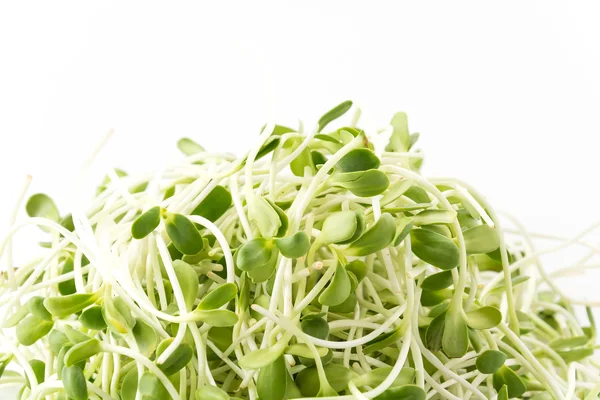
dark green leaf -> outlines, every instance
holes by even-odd
[[[328,306],[334,306],[342,304],[347,299],[350,294],[351,286],[349,277],[344,267],[338,264],[336,268],[336,271],[328,287],[324,289],[318,299],[320,304]]]
[[[181,343],[162,364],[158,364],[158,367],[168,376],[175,374],[177,372],[186,366],[191,360],[194,353],[192,348],[186,343]],[[171,343],[174,338],[167,338],[158,345],[156,352],[157,359]]]
[[[411,238],[412,251],[415,255],[427,263],[442,269],[447,270],[454,268],[458,265],[460,257],[460,251],[454,242],[441,234],[424,229],[414,229],[410,232]]]
[[[396,227],[394,219],[390,214],[384,213],[371,228],[368,229],[359,239],[355,241],[345,250],[346,254],[354,256],[363,256],[371,254],[386,248],[394,239],[396,232]]]
[[[33,371],[36,378],[37,384],[40,384],[44,382],[45,378],[45,363],[42,361],[37,359],[33,359],[29,361],[29,363]],[[30,382],[28,377],[26,375],[26,385],[29,389],[31,386],[31,382]]]
[[[155,229],[159,226],[160,222],[160,218],[161,210],[159,206],[156,206],[151,208],[142,214],[133,222],[131,230],[133,239],[141,239],[145,237],[151,233]]]
[[[477,357],[476,364],[477,369],[482,373],[487,374],[491,374],[496,372],[499,368],[503,366],[506,360],[507,356],[503,352],[495,350],[487,350]]]
[[[88,400],[88,395],[87,382],[83,373],[81,369],[78,366],[74,365],[70,367],[64,367],[62,370],[62,379],[65,391],[69,398],[73,400]]]
[[[351,151],[347,154],[336,164],[335,169],[336,173],[344,173],[364,171],[374,169],[378,169],[380,165],[380,160],[370,149],[360,148]]]
[[[341,103],[326,113],[319,119],[318,124],[319,125],[318,132],[321,132],[326,125],[344,115],[352,106],[352,101],[347,100]]]
[[[180,214],[170,213],[164,213],[165,222],[167,233],[176,248],[182,253],[188,255],[193,255],[199,253],[203,248],[203,239],[193,223],[186,217]]]
[[[217,220],[231,207],[232,199],[230,192],[222,186],[216,186],[201,202],[192,212],[191,214],[201,216],[212,222]]]
[[[427,276],[424,280],[421,285],[422,289],[427,290],[435,291],[444,289],[449,287],[453,284],[453,280],[451,271],[444,271]]]
[[[310,245],[310,241],[307,235],[303,231],[299,231],[292,235],[284,238],[276,239],[275,243],[281,253],[285,257],[294,259],[306,255],[309,249]]]
[[[447,356],[451,358],[458,358],[464,356],[467,352],[469,344],[468,333],[468,327],[462,312],[462,310],[456,311],[450,310],[446,313],[444,330],[442,340],[442,347]]]
[[[287,381],[286,378],[287,372],[285,360],[283,356],[281,356],[272,363],[260,369],[257,380],[256,386],[257,392],[261,400],[282,400],[285,394]]]
[[[86,328],[94,330],[104,330],[107,326],[102,315],[102,306],[93,306],[88,308],[82,312],[78,319],[82,324]]]
[[[307,319],[303,319],[301,323],[301,328],[303,332],[311,336],[315,337],[319,339],[326,340],[329,334],[329,324],[322,318],[311,318]]]
[[[217,309],[233,300],[237,294],[237,286],[233,283],[224,283],[215,289],[204,296],[200,302],[197,307],[198,310],[212,310]]]
[[[439,352],[442,348],[442,341],[445,325],[445,321],[446,313],[445,311],[435,317],[428,327],[426,333],[426,340],[425,340],[427,348],[434,353]]]
[[[426,400],[426,394],[424,390],[420,387],[415,385],[404,385],[402,386],[388,389],[374,399],[379,400]]]
[[[500,391],[504,385],[506,385],[508,393],[509,398],[519,397],[523,395],[527,389],[524,383],[520,377],[510,368],[504,365],[493,374],[493,385],[496,391]]]

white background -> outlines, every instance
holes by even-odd
[[[147,170],[176,155],[175,142],[180,136],[191,136],[211,150],[242,152],[269,118],[292,125],[300,118],[310,125],[326,110],[347,98],[362,106],[373,121],[383,126],[395,111],[407,110],[412,131],[420,131],[426,156],[425,174],[461,177],[479,188],[498,208],[510,211],[535,230],[572,233],[600,218],[598,172],[600,165],[597,146],[600,133],[600,25],[594,3],[540,1],[468,2],[382,2],[324,1],[282,2],[179,2],[3,1],[0,5],[0,167],[3,186],[0,201],[3,222],[26,173],[34,175],[32,190],[48,192],[68,209],[73,176],[96,142],[111,127],[116,132],[97,167],[97,176],[103,176],[103,165],[117,165],[129,170]]]
[[[395,111],[407,110],[412,130],[421,132],[421,147],[426,151],[425,174],[461,177],[480,189],[498,208],[512,212],[534,230],[571,234],[600,218],[599,152],[600,118],[600,26],[595,2],[518,1],[378,2],[373,1],[231,2],[4,1],[0,3],[0,197],[1,223],[6,221],[26,173],[33,176],[32,191],[48,191],[65,212],[72,201],[73,179],[90,150],[110,127],[116,130],[92,175],[100,178],[108,164],[134,171],[153,169],[176,155],[175,142],[181,136],[191,136],[211,150],[242,153],[268,118],[294,126],[299,118],[311,125],[327,109],[348,98],[361,105],[372,121],[384,126]]]

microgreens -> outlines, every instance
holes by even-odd
[[[117,169],[108,172],[89,208],[62,215],[51,197],[35,193],[24,206],[29,219],[11,229],[0,250],[2,256],[21,227],[34,223],[46,233],[41,256],[15,268],[9,255],[7,273],[0,275],[0,385],[20,384],[20,399],[123,399],[270,400],[327,398],[396,400],[453,399],[593,399],[600,393],[600,363],[594,358],[596,326],[588,309],[589,328],[579,325],[572,303],[537,265],[539,257],[524,234],[526,244],[508,244],[496,214],[486,199],[465,183],[449,178],[426,179],[420,174],[421,152],[414,147],[420,135],[410,132],[406,113],[396,113],[386,128],[376,133],[359,128],[359,109],[345,124],[337,124],[354,106],[347,100],[323,115],[309,132],[272,124],[265,125],[244,157],[209,152],[188,137],[176,144],[185,157],[161,172],[135,177]],[[386,146],[381,132],[391,135]],[[585,243],[578,238],[567,245]]]

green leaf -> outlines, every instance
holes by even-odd
[[[356,228],[352,236],[348,239],[337,242],[336,244],[350,244],[358,239],[364,234],[366,227],[365,217],[361,208],[357,210],[353,210],[356,218]]]
[[[445,289],[449,287],[453,284],[453,280],[451,271],[443,271],[428,276],[424,279],[421,285],[422,289],[427,290],[435,291]]]
[[[306,148],[290,163],[290,169],[295,176],[303,177],[305,174],[306,167],[309,167],[310,171],[314,174],[316,170],[313,159],[310,149]]]
[[[280,217],[277,212],[267,200],[262,196],[258,196],[253,193],[247,197],[248,209],[248,214],[249,220],[255,223],[263,237],[270,238],[276,236],[282,223]]]
[[[490,329],[500,324],[502,320],[502,315],[499,309],[492,306],[485,306],[480,308],[466,313],[466,321],[469,327],[480,330],[486,329]]]
[[[328,287],[324,289],[318,299],[319,303],[328,306],[335,306],[343,303],[347,299],[350,294],[351,286],[350,280],[344,267],[338,264],[336,268],[336,271]]]
[[[416,203],[423,203],[421,204],[431,203],[431,199],[426,191],[422,188],[418,186],[412,186],[403,194],[407,197],[412,200]]]
[[[280,143],[280,139],[278,137],[274,136],[270,136],[266,141],[258,152],[254,160],[258,160],[275,150],[279,144]]]
[[[255,350],[245,355],[240,359],[238,363],[241,368],[251,370],[257,370],[271,364],[272,363],[283,354],[285,347],[279,344],[268,348]]]
[[[26,204],[26,211],[29,217],[37,217],[46,218],[55,222],[59,222],[60,216],[58,209],[53,201],[50,197],[42,193],[38,193],[31,196],[28,200]],[[43,229],[47,231],[47,228]]]
[[[397,221],[397,233],[392,244],[394,247],[399,246],[402,242],[408,235],[414,226],[414,222],[412,218],[402,217]]]
[[[302,231],[299,231],[292,235],[284,238],[275,239],[275,244],[278,248],[281,253],[284,257],[295,259],[306,255],[310,247],[310,241],[307,234]]]
[[[374,387],[379,386],[388,377],[392,370],[392,367],[379,367],[370,371],[365,374],[356,376],[352,380],[357,387],[369,386]],[[400,372],[390,387],[396,387],[413,383],[416,375],[415,369],[410,367],[404,367]]]
[[[168,376],[175,374],[187,365],[192,359],[194,353],[190,345],[182,342],[162,364],[158,364],[158,367]],[[158,345],[156,353],[157,360],[167,347],[171,344],[174,339],[172,338],[167,338]]]
[[[491,228],[487,225],[483,224],[466,229],[463,233],[466,249],[469,254],[491,253],[499,248],[499,240],[497,231],[493,228]]]
[[[45,307],[43,303],[46,298],[39,296],[34,296],[27,301],[27,306],[31,314],[37,317],[48,321],[52,321],[52,316]]]
[[[100,341],[96,339],[90,339],[90,340],[83,342],[77,344],[70,348],[65,355],[64,362],[65,366],[69,367],[74,365],[91,357],[101,352],[102,348]]]
[[[68,338],[71,343],[76,344],[90,340],[92,338],[87,335],[79,331],[68,325],[65,325],[63,328],[65,334]]]
[[[386,147],[386,151],[401,152],[407,152],[410,147],[411,139],[408,127],[408,122],[406,113],[402,112],[397,112],[393,117],[390,123],[393,129],[389,144]]]
[[[215,289],[204,296],[200,302],[197,307],[198,310],[212,310],[217,309],[233,300],[237,294],[237,286],[233,283],[224,283]]]
[[[85,377],[80,367],[78,366],[74,365],[69,367],[64,367],[62,370],[61,379],[62,379],[65,391],[68,397],[73,400],[88,400],[88,395],[87,382]]]
[[[74,279],[71,279],[58,283],[58,290],[61,295],[68,295],[76,293],[76,288]],[[62,267],[61,274],[65,274],[74,271],[74,262],[73,258],[69,256],[70,257],[66,257]]]
[[[228,394],[219,388],[215,386],[206,386],[202,387],[195,392],[195,400],[229,400],[230,398]]]
[[[193,223],[186,217],[180,214],[165,212],[162,217],[165,218],[165,224],[167,233],[177,250],[186,255],[193,255],[199,253],[203,248],[203,239]]]
[[[232,198],[230,192],[222,186],[218,185],[210,192],[192,212],[191,214],[201,216],[212,222],[214,222],[220,218],[231,206],[232,202]]]
[[[249,276],[253,283],[259,283],[266,282],[270,279],[274,272],[276,268],[278,256],[278,249],[273,249],[270,260],[264,265],[258,267],[260,268],[254,268],[247,272],[248,278]]]
[[[380,160],[371,150],[364,148],[361,148],[352,150],[336,163],[335,170],[336,173],[343,173],[365,171],[372,169],[378,169],[380,165]]]
[[[191,139],[187,138],[181,138],[177,143],[178,148],[184,155],[189,156],[206,151],[203,147]]]
[[[282,400],[286,391],[286,374],[287,376],[286,364],[283,356],[281,356],[272,363],[260,369],[257,380],[256,389],[261,400]]]
[[[154,329],[147,323],[141,319],[137,319],[132,331],[134,337],[138,346],[140,353],[147,357],[148,357],[153,353],[157,346],[158,342],[158,336]]]
[[[450,224],[456,220],[456,211],[431,209],[432,210],[425,210],[419,213],[415,216],[413,220],[415,225],[422,226],[422,225],[443,224]]]
[[[420,301],[422,306],[429,307],[435,306],[452,297],[452,290],[448,289],[444,289],[436,291],[423,290]]]
[[[564,351],[560,350],[556,351],[559,356],[564,359],[565,363],[577,362],[587,358],[593,355],[596,350],[592,347],[585,347],[583,348],[577,348]]]
[[[349,381],[356,377],[356,374],[349,369],[339,364],[331,363],[324,366],[324,369],[327,380],[333,390],[337,392],[342,392],[347,389]],[[310,367],[301,371],[297,374],[295,382],[300,390],[303,396],[308,397],[315,397],[319,391],[319,389],[323,383],[319,379],[318,371],[316,367]]]
[[[48,340],[49,346],[53,353],[57,354],[62,347],[70,343],[70,342],[66,335],[60,331],[52,329],[48,336]]]
[[[429,325],[426,332],[425,338],[426,347],[434,353],[439,352],[442,348],[442,343],[445,326],[445,321],[446,313],[445,311],[438,315],[437,315]]]
[[[351,192],[355,195],[361,197],[372,197],[383,193],[389,186],[389,180],[386,174],[379,170],[375,169],[370,170],[346,173],[341,173],[332,175],[331,180],[334,185],[343,187]]]
[[[379,400],[426,400],[426,394],[424,390],[420,387],[415,385],[404,385],[402,386],[388,389],[374,399]]]
[[[83,311],[79,317],[79,320],[83,326],[89,329],[101,331],[107,328],[106,323],[102,314],[102,306],[92,306]]]
[[[327,162],[327,158],[320,152],[314,150],[310,152],[313,165],[317,168],[319,166],[323,165]]]
[[[491,374],[496,372],[499,368],[503,366],[507,358],[506,354],[500,351],[494,350],[487,350],[478,356],[476,362],[476,366],[479,371],[484,374]]]
[[[352,101],[348,100],[341,103],[326,113],[319,119],[318,124],[319,125],[318,132],[321,132],[326,125],[344,115],[352,106]]]
[[[128,307],[122,303],[122,299],[118,297],[113,299],[109,296],[105,296],[104,303],[102,310],[102,314],[107,325],[114,333],[125,334],[129,332],[133,329],[135,322]]]
[[[469,344],[467,324],[461,309],[457,312],[450,310],[446,313],[444,330],[442,340],[442,347],[447,356],[451,358],[458,358],[464,356],[467,352]]]
[[[381,199],[379,204],[383,207],[394,201],[404,194],[412,185],[413,181],[409,179],[400,179],[390,185],[388,189]]]
[[[138,391],[142,394],[142,400],[151,400],[168,399],[170,396],[164,386],[160,381],[153,373],[147,371],[144,372],[139,381]]]
[[[566,350],[573,349],[579,347],[588,345],[590,342],[590,338],[585,335],[580,336],[575,336],[562,338],[558,338],[554,339],[547,344],[551,347],[556,350]]]
[[[390,214],[384,213],[371,228],[370,228],[357,240],[352,243],[345,251],[346,254],[353,256],[365,256],[381,250],[389,246],[394,239],[396,232],[396,227],[394,219]]]
[[[138,372],[137,368],[131,368],[124,378],[122,382],[121,387],[119,392],[120,400],[135,400],[136,395],[138,386]]]
[[[172,265],[183,294],[187,311],[191,311],[198,294],[198,287],[199,283],[197,274],[193,267],[181,260],[175,260]]]
[[[33,359],[29,361],[30,366],[32,369],[36,378],[37,384],[42,384],[45,380],[45,368],[46,364],[42,361],[37,359]],[[29,380],[28,376],[26,376],[26,385],[29,389],[31,387],[31,383]]]
[[[301,344],[297,343],[286,347],[283,353],[304,358],[314,359],[314,356],[311,350],[306,344]],[[320,347],[316,347],[319,357],[324,357],[328,354],[329,350],[326,348]]]
[[[326,340],[329,334],[329,325],[325,319],[318,317],[320,318],[315,318],[303,319],[301,323],[301,328],[303,332],[309,335],[319,339]]]
[[[352,211],[341,211],[330,214],[324,221],[319,238],[319,241],[325,244],[338,243],[345,241],[352,238],[358,227],[358,223],[356,213]]]
[[[329,308],[329,312],[336,313],[350,313],[354,312],[356,304],[357,304],[357,298],[355,294],[354,293],[350,293],[350,294],[346,300],[342,303],[336,306],[333,306]]]
[[[239,269],[243,271],[247,271],[264,266],[269,262],[272,257],[272,250],[273,242],[264,238],[255,238],[250,240],[240,247],[236,255],[236,264]]]
[[[529,276],[519,275],[512,278],[511,277],[512,286],[513,288],[520,284],[525,282],[529,280],[530,278]],[[488,292],[488,295],[496,295],[502,293],[506,290],[506,285],[505,287],[503,280],[501,283],[496,286]]]
[[[53,327],[53,322],[39,318],[33,315],[29,315],[18,323],[16,327],[16,336],[18,340],[22,345],[27,346],[31,345],[41,338],[47,335]]]
[[[508,394],[508,388],[506,385],[502,385],[502,387],[498,393],[497,400],[507,400],[509,399]]]
[[[399,341],[404,336],[404,332],[401,328],[397,328],[389,332],[380,335],[376,338],[368,342],[363,350],[363,354],[370,354],[374,352],[385,348]]]
[[[238,320],[237,314],[229,310],[220,310],[196,310],[191,313],[190,321],[200,321],[205,323],[214,327],[228,327],[232,326],[236,324]]]
[[[508,398],[521,397],[527,390],[526,386],[523,381],[512,369],[505,365],[504,365],[493,374],[493,385],[496,391],[500,391],[505,384],[508,392]]]
[[[286,234],[288,227],[289,223],[287,215],[279,206],[267,199],[266,199],[271,206],[276,212],[280,220],[281,225],[280,226],[275,235],[275,237],[279,238],[284,236]]]
[[[156,206],[151,208],[139,216],[133,223],[131,229],[133,239],[141,239],[147,236],[159,226],[160,222],[160,216],[161,210],[159,206]]]
[[[345,267],[348,272],[352,272],[357,279],[357,283],[360,283],[364,278],[367,274],[367,267],[364,261],[360,260],[361,259],[356,259],[347,264]]]
[[[410,232],[411,238],[411,244],[413,253],[422,260],[427,263],[444,270],[448,270],[454,268],[458,265],[460,257],[460,251],[454,242],[441,234],[424,229],[414,229]]]

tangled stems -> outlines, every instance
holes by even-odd
[[[594,399],[600,390],[599,363],[594,356],[596,328],[590,311],[586,327],[575,316],[575,304],[596,304],[567,297],[552,279],[594,268],[600,248],[585,239],[597,225],[571,239],[544,237],[561,243],[539,252],[533,247],[539,235],[527,233],[512,217],[502,221],[484,197],[465,182],[449,178],[424,178],[419,172],[423,154],[414,148],[418,135],[409,133],[406,115],[399,112],[379,133],[360,130],[358,109],[348,126],[329,128],[353,106],[346,101],[322,116],[309,133],[270,123],[265,126],[247,154],[239,158],[227,153],[209,153],[188,138],[177,144],[186,157],[157,172],[133,176],[111,169],[87,209],[80,203],[71,215],[61,215],[53,201],[43,193],[32,196],[25,205],[29,217],[18,222],[13,211],[12,225],[0,246],[6,272],[0,275],[0,385],[20,385],[20,398],[75,399],[306,399],[493,399],[497,398],[558,399]],[[28,225],[38,225],[49,237],[29,263],[13,266],[12,245],[15,234]],[[541,258],[574,247],[585,247],[589,253],[568,267],[549,275],[541,266]],[[21,209],[27,181],[14,209]],[[504,231],[504,221],[515,226]]]

